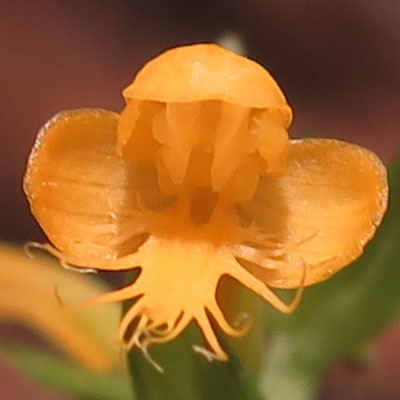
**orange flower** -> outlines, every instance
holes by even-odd
[[[210,359],[226,360],[227,356],[218,342],[207,315],[211,315],[226,334],[237,335],[242,333],[227,322],[214,296],[221,276],[229,275],[284,313],[290,313],[298,305],[303,287],[326,279],[359,256],[379,225],[387,205],[387,181],[385,168],[375,154],[358,146],[331,139],[289,140],[287,131],[292,119],[292,113],[279,87],[267,71],[255,62],[212,44],[177,47],[164,53],[147,63],[123,93],[128,103],[121,114],[95,109],[65,111],[52,118],[41,130],[30,157],[24,185],[33,213],[55,247],[43,246],[64,262],[78,267],[108,270],[129,270],[140,267],[141,272],[137,280],[129,286],[102,296],[92,302],[97,304],[137,299],[123,318],[117,336],[130,349],[137,346],[147,354],[148,345],[169,341],[179,335],[192,320],[197,321],[211,349],[194,348]],[[272,287],[299,288],[293,301],[287,305],[273,292]]]

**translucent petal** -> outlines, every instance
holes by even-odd
[[[248,245],[251,251],[242,251],[241,257],[253,263],[246,265],[268,285],[285,288],[298,287],[305,265],[307,269],[306,286],[328,278],[338,270],[344,267],[361,254],[366,243],[370,240],[381,220],[387,205],[388,186],[385,168],[376,155],[362,147],[331,139],[306,139],[290,142],[287,173],[282,177],[262,177],[255,197],[244,206],[244,212],[250,216],[259,230],[254,229],[254,225],[248,228]]]
[[[292,117],[291,111],[281,90],[271,75],[260,64],[214,44],[194,44],[196,45],[183,46],[168,50],[150,61],[141,69],[132,82],[123,92],[125,99],[161,101],[166,103],[175,102],[189,102],[209,100],[219,100],[248,107],[267,108],[274,108],[280,111],[286,120],[290,121]]]
[[[72,259],[74,264],[81,266],[90,266],[99,267],[103,261],[116,259],[132,251],[137,245],[137,235],[145,229],[139,218],[137,200],[143,190],[140,186],[142,177],[136,173],[137,168],[115,155],[115,139],[118,115],[112,112],[94,109],[64,111],[47,122],[39,133],[30,157],[24,182],[24,186],[34,215],[55,247],[63,253],[67,262]]]

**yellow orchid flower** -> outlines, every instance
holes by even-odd
[[[54,261],[42,256],[37,256],[33,259],[28,258],[22,248],[0,242],[0,319],[21,322],[33,328],[61,350],[93,371],[100,373],[106,372],[113,368],[119,368],[119,348],[115,342],[114,332],[118,328],[120,311],[116,305],[111,305],[88,311],[79,311],[68,305],[81,302],[86,292],[95,297],[106,290],[106,286],[91,277],[80,274],[72,274],[59,268]],[[61,301],[68,303],[64,307]]]
[[[128,349],[139,348],[146,354],[150,344],[170,341],[179,335],[192,320],[196,321],[209,345],[208,350],[195,345],[195,350],[210,359],[226,360],[227,356],[216,338],[209,316],[230,336],[244,333],[228,324],[216,300],[216,289],[221,277],[228,274],[284,313],[291,313],[297,305],[304,287],[326,279],[359,256],[379,225],[387,205],[388,188],[385,168],[376,155],[358,146],[331,139],[290,140],[287,131],[292,119],[292,112],[279,86],[262,65],[213,44],[198,44],[169,50],[147,63],[123,92],[127,104],[121,114],[99,109],[84,109],[61,112],[44,125],[38,136],[29,160],[24,185],[33,213],[53,244],[42,245],[63,262],[82,268],[109,270],[130,270],[140,267],[140,276],[132,284],[94,299],[93,305],[136,299],[121,321],[117,337]],[[273,292],[273,288],[299,288],[293,301],[287,305]]]

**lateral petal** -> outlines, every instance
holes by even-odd
[[[137,246],[137,235],[144,232],[145,227],[138,211],[138,197],[140,193],[140,184],[133,165],[115,155],[116,134],[118,114],[108,111],[96,109],[84,109],[61,112],[46,123],[39,133],[30,157],[24,181],[24,189],[27,195],[34,215],[53,244],[65,257],[65,261],[81,266],[100,267],[135,250]]]
[[[254,198],[242,208],[253,220],[258,231],[250,235],[251,248],[247,253],[252,256],[246,257],[246,251],[242,251],[242,257],[251,262],[248,267],[268,285],[283,288],[297,288],[306,269],[306,285],[310,285],[326,279],[358,257],[380,223],[387,206],[388,187],[385,167],[375,154],[359,146],[332,139],[303,139],[290,142],[288,162],[288,169],[283,177],[262,177]],[[265,263],[260,258],[265,255]]]

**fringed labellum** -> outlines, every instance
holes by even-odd
[[[290,313],[298,304],[303,287],[326,279],[358,257],[378,226],[386,209],[388,189],[385,167],[373,153],[358,146],[331,139],[290,140],[287,131],[292,119],[292,113],[281,90],[268,72],[257,63],[213,44],[201,44],[171,49],[147,63],[124,91],[126,106],[120,114],[98,109],[84,109],[62,112],[46,123],[40,132],[29,159],[24,186],[32,211],[52,243],[43,246],[64,262],[75,267],[108,270],[129,270],[140,267],[141,272],[135,283],[92,300],[97,304],[137,299],[122,319],[117,338],[129,349],[136,347],[146,353],[150,344],[167,342],[178,336],[192,320],[197,322],[208,344],[208,349],[194,348],[209,359],[226,360],[227,356],[218,341],[209,320],[209,314],[227,335],[243,334],[227,322],[216,300],[216,289],[221,276],[228,275],[259,295],[280,311]],[[299,289],[293,301],[287,305],[272,291],[274,287]]]

